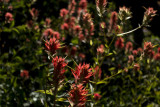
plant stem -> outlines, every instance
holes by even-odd
[[[55,106],[56,104],[56,95],[58,87],[58,81],[55,85],[54,94],[54,103],[53,107],[57,107]]]
[[[143,27],[143,25],[140,25],[140,26],[134,29],[124,33],[117,34],[117,36],[122,36],[133,32]]]

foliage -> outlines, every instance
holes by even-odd
[[[58,1],[50,0],[50,4],[46,1],[26,0],[0,0],[0,82],[0,106],[22,106],[26,107],[31,106],[40,106],[79,107],[89,106],[93,107],[120,106],[144,106],[151,107],[160,105],[160,90],[159,86],[160,82],[159,78],[160,74],[160,47],[158,47],[160,39],[147,29],[150,23],[156,16],[157,11],[150,7],[144,11],[144,17],[140,25],[137,24],[137,28],[132,28],[130,20],[132,17],[132,13],[129,8],[124,6],[119,8],[119,12],[113,11],[115,7],[114,3],[103,0],[95,0],[95,3],[84,0],[70,0],[67,2],[64,0]],[[142,46],[138,46],[133,38],[134,36],[133,32],[140,29],[143,30],[145,37]],[[62,8],[58,7],[61,3],[65,5]]]

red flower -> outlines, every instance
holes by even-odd
[[[84,88],[82,84],[76,85],[74,84],[70,87],[72,88],[69,93],[69,97],[70,96],[68,99],[72,107],[85,107],[85,103],[87,102],[87,97],[88,91]]]
[[[99,93],[94,93],[94,97],[95,101],[97,101],[101,99],[101,95],[97,94]]]
[[[93,75],[96,80],[98,79],[102,79],[101,78],[102,71],[100,67],[99,69],[99,66],[96,66],[94,69],[94,71]]]
[[[134,63],[134,70],[136,71],[140,70],[140,66],[137,62],[135,65]]]
[[[147,8],[145,14],[144,12],[143,24],[146,25],[151,21],[156,14],[157,10],[152,9],[154,8],[149,7],[148,10]]]
[[[68,30],[69,28],[69,27],[68,23],[63,23],[65,24],[61,25],[61,29],[64,30]]]
[[[23,78],[28,79],[29,77],[29,72],[26,70],[21,70],[20,76]]]
[[[101,54],[105,53],[104,52],[104,45],[101,44],[97,49],[97,52]]]
[[[60,16],[63,18],[65,18],[68,13],[68,10],[64,8],[60,10]]]
[[[71,50],[71,53],[69,53],[73,56],[76,54],[77,50],[77,49],[74,45]]]
[[[75,0],[70,0],[69,6],[68,7],[70,14],[74,13],[76,4]]]
[[[53,32],[55,32],[50,28],[46,29],[43,33],[43,36],[53,36]]]
[[[51,19],[50,18],[46,18],[45,22],[45,26],[49,27],[51,22]]]
[[[128,52],[129,52],[133,50],[133,46],[132,42],[127,42],[126,45],[125,49],[127,53]]]
[[[105,12],[105,8],[107,4],[107,0],[96,0],[96,6],[99,16],[103,16],[101,15]]]
[[[122,49],[124,46],[124,39],[121,37],[120,37],[116,40],[115,45],[115,47],[118,49]]]
[[[57,38],[55,39],[60,39],[60,35],[59,32],[55,32],[57,31],[53,32],[53,37]]]
[[[78,25],[77,24],[74,28],[76,34],[79,34],[81,32],[82,28]]]
[[[137,50],[139,54],[141,54],[143,50],[142,48],[138,48]]]
[[[138,51],[137,50],[133,50],[132,53],[135,57],[138,53]]]
[[[154,57],[155,60],[160,60],[160,53],[157,53]]]
[[[34,8],[32,8],[30,12],[31,16],[35,19],[38,17],[38,10]]]
[[[152,52],[153,46],[151,42],[145,42],[144,45],[144,54],[147,56],[151,54]]]
[[[55,39],[57,38],[52,37],[54,38],[50,38],[50,41],[46,41],[45,46],[46,46],[46,50],[47,50],[53,54],[55,54],[57,49],[61,48],[60,47],[60,44],[58,40]]]
[[[83,61],[85,58],[85,54],[81,53],[80,52],[79,56]]]
[[[53,75],[54,75],[53,79],[58,81],[59,80],[64,78],[64,74],[66,70],[64,69],[67,64],[66,62],[65,64],[65,59],[60,57],[59,56],[59,59],[57,55],[55,58],[54,57],[52,61],[54,68],[54,70]]]
[[[11,23],[9,22],[13,21],[13,15],[11,13],[7,12],[5,15],[5,21],[6,19],[7,23]]]
[[[81,41],[85,39],[84,35],[81,33],[80,33],[78,37]]]
[[[109,28],[109,32],[113,32],[111,31],[114,30],[118,27],[117,26],[118,15],[116,11],[112,12],[111,15],[110,21],[109,24],[110,22]]]
[[[86,9],[87,7],[87,1],[85,0],[81,0],[79,3],[79,7],[82,9]]]
[[[152,51],[149,55],[150,58],[153,58],[155,53],[153,50]]]
[[[160,53],[160,47],[158,47],[158,53]]]
[[[90,78],[92,75],[91,68],[88,68],[91,66],[88,64],[83,63],[83,65],[79,64],[75,70],[76,71],[72,71],[73,74],[75,78],[75,82],[78,83],[76,82],[81,83],[88,83]]]
[[[129,55],[128,58],[128,63],[132,63],[134,60],[134,56],[133,55]]]

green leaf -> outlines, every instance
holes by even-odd
[[[111,71],[114,71],[115,69],[115,67],[112,67],[107,70]]]
[[[94,93],[94,89],[92,85],[93,84],[89,84],[92,96]]]
[[[52,89],[48,90],[44,91],[46,90],[38,90],[34,92],[36,92],[45,94],[52,95],[53,95],[52,91],[50,90]]]
[[[90,45],[92,46],[93,45],[93,41],[91,39],[90,41]]]
[[[78,38],[73,38],[71,42],[75,45],[79,44],[78,43]]]
[[[109,53],[105,56],[110,56],[114,53]]]

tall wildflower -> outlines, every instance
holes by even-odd
[[[87,102],[87,97],[88,91],[84,88],[82,84],[77,85],[73,84],[71,87],[71,89],[69,93],[69,98],[68,99],[70,103],[71,107],[85,107],[85,103]]]
[[[134,56],[133,55],[129,55],[128,58],[128,63],[131,64],[134,60]]]
[[[97,49],[98,55],[99,53],[102,54],[104,53],[104,45],[102,43]]]
[[[115,11],[111,13],[111,16],[109,24],[110,24],[109,27],[109,32],[113,32],[111,31],[116,30],[117,26],[118,15],[116,11]]]
[[[55,54],[57,49],[61,48],[60,47],[60,44],[58,40],[57,41],[55,37],[52,38],[51,37],[49,41],[46,41],[45,46],[46,46],[46,50],[50,52],[51,54]]]
[[[131,13],[129,8],[127,8],[124,6],[119,8],[119,12],[118,16],[119,18],[122,22],[131,18],[132,17],[131,14],[133,13]]]
[[[85,31],[86,35],[94,35],[94,24],[91,17],[91,14],[87,13],[86,12],[83,16],[84,27],[86,28]]]
[[[32,17],[32,18],[36,20],[38,17],[38,10],[34,8],[33,7],[30,11],[30,13]]]
[[[45,25],[44,23],[45,27],[50,27],[51,19],[50,18],[46,18],[45,23]]]
[[[91,68],[88,68],[91,66],[88,64],[83,63],[83,64],[84,65],[80,64],[76,67],[75,71],[72,71],[73,74],[75,78],[75,82],[78,83],[88,83],[90,78],[92,75]]]
[[[79,5],[80,8],[82,9],[86,9],[87,7],[87,1],[85,0],[80,0]]]
[[[97,94],[99,93],[94,93],[94,100],[97,101],[101,99],[101,95]]]
[[[160,53],[160,47],[158,47],[158,53]]]
[[[157,10],[152,9],[154,8],[149,7],[148,10],[147,8],[144,14],[143,21],[143,25],[148,25],[149,22],[152,21],[153,18],[156,14]]]
[[[67,16],[68,12],[68,10],[64,8],[60,10],[60,15],[63,19],[64,18]]]
[[[107,4],[107,0],[96,0],[96,6],[98,13],[98,14],[101,18],[102,16],[105,11],[106,6]]]
[[[145,42],[144,45],[144,54],[145,56],[149,56],[152,52],[153,46],[151,42]]]
[[[133,50],[133,46],[132,42],[127,42],[126,44],[125,51],[127,52],[131,52]]]
[[[8,11],[5,15],[5,20],[7,23],[11,23],[9,22],[13,21],[13,15],[9,12]]]
[[[160,53],[156,53],[158,54],[155,54],[154,59],[158,61],[160,60]]]
[[[137,62],[135,65],[134,63],[133,69],[136,71],[140,70],[140,66]]]
[[[52,61],[54,68],[53,75],[54,77],[53,78],[56,82],[63,79],[64,78],[64,74],[66,70],[64,68],[66,67],[67,63],[66,64],[65,59],[60,57],[59,56],[59,59],[57,55],[55,58],[54,57]]]
[[[43,36],[53,36],[53,32],[54,32],[51,28],[49,28],[45,30],[44,29]]]
[[[69,0],[69,4],[68,7],[69,13],[70,15],[74,13],[76,4],[75,0]]]
[[[101,79],[102,70],[101,69],[99,66],[96,66],[94,69],[94,71],[93,75],[95,80]]]
[[[29,74],[28,70],[21,70],[20,76],[23,78],[28,79],[29,78]]]
[[[118,49],[122,49],[124,46],[124,39],[121,37],[120,37],[116,40],[115,45],[115,47]]]

